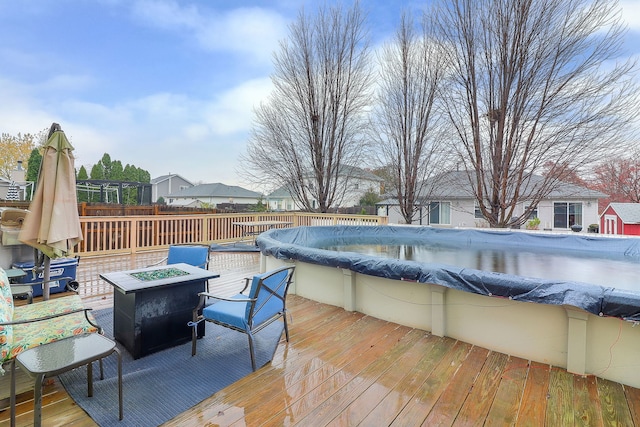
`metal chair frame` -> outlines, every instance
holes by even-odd
[[[188,324],[192,327],[192,356],[196,355],[197,339],[197,325],[202,321],[207,321],[246,334],[248,338],[252,367],[255,372],[257,368],[255,358],[254,335],[278,319],[283,318],[285,336],[288,343],[289,335],[287,319],[286,296],[293,277],[295,266],[287,266],[256,276],[252,279],[245,279],[245,286],[239,294],[229,298],[219,296],[206,292],[199,293],[200,298],[198,306],[193,311],[193,321]],[[248,304],[249,308],[245,311],[247,328],[242,328],[217,319],[205,317],[201,312],[208,298],[213,298],[223,302]],[[257,316],[262,314],[261,310],[266,310],[269,302],[274,298],[279,301],[278,310],[272,313],[267,313],[267,318],[258,323],[254,321]],[[274,283],[272,278],[286,271],[286,273],[281,279]],[[242,293],[249,288],[249,283],[251,287],[247,296]],[[266,299],[263,294],[267,293]]]

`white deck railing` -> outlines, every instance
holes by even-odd
[[[248,213],[226,214],[192,215],[126,216],[88,216],[80,218],[84,239],[78,246],[77,251],[78,255],[99,255],[135,253],[139,251],[165,248],[171,244],[194,243],[221,243],[242,240],[243,230],[233,224],[237,222],[280,221],[290,222],[292,226],[329,225],[387,225],[387,217],[364,215],[353,215],[302,213]],[[275,228],[286,227],[290,225],[279,225]]]

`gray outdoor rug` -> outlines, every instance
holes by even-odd
[[[117,363],[115,354],[104,359],[105,379],[99,380],[99,365],[94,362],[94,397],[87,398],[86,368],[82,367],[60,375],[62,384],[78,405],[85,410],[99,426],[156,426],[173,418],[223,388],[252,372],[248,344],[246,335],[207,322],[206,336],[198,341],[197,354],[191,357],[191,342],[134,360],[124,348],[119,345],[123,356],[124,420],[118,421]],[[275,322],[255,336],[257,366],[262,366],[271,360],[282,334],[283,322]],[[111,309],[94,311],[97,322],[105,329],[105,336],[113,338],[113,317]]]

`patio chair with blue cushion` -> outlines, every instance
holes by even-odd
[[[200,298],[199,305],[193,310],[193,322],[189,323],[193,327],[192,340],[192,356],[196,355],[197,335],[197,324],[202,321],[207,321],[247,334],[248,338],[252,369],[256,371],[256,363],[254,343],[254,335],[278,319],[283,318],[286,340],[289,341],[289,335],[286,314],[286,297],[295,267],[291,266],[281,268],[255,276],[251,279],[246,279],[245,288],[238,294],[228,299],[205,292],[199,294]],[[214,298],[219,301],[205,307],[206,298]],[[248,294],[242,294],[251,284]]]
[[[153,266],[165,263],[168,265],[171,264],[184,263],[204,269],[208,269],[210,254],[210,249],[208,245],[198,244],[178,244],[169,246],[167,257],[149,266]],[[207,282],[207,291],[209,290]]]

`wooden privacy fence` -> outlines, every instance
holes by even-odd
[[[243,239],[243,229],[233,224],[239,222],[280,221],[292,223],[275,225],[275,228],[295,226],[342,225],[387,225],[387,217],[364,215],[352,215],[301,213],[295,213],[250,213],[195,215],[126,216],[93,216],[80,218],[84,240],[78,245],[77,254],[84,255],[129,254],[145,250],[163,249],[172,244],[197,243],[221,243],[237,241]]]

